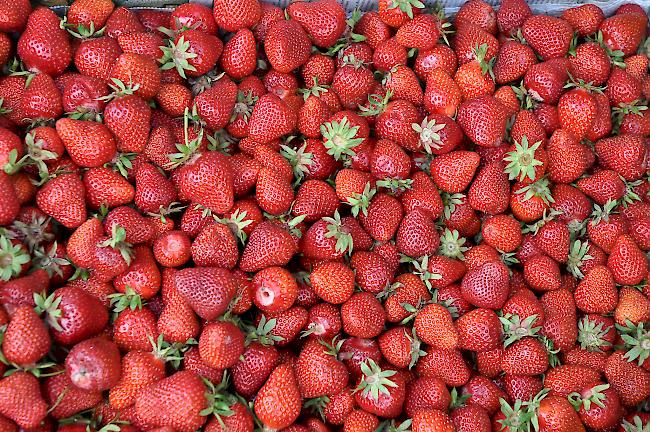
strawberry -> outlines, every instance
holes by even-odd
[[[568,22],[561,18],[553,17],[546,15],[535,15],[527,18],[522,27],[522,33],[528,44],[545,60],[565,56],[569,48],[571,41],[573,30]]]
[[[405,255],[413,257],[418,257],[431,254],[436,251],[439,245],[439,237],[435,228],[434,222],[427,214],[420,210],[416,210],[406,213],[398,229],[396,236],[396,242],[398,250]]]
[[[486,165],[479,171],[469,189],[467,196],[469,205],[474,209],[480,211],[490,214],[496,214],[501,213],[507,209],[508,205],[508,197],[510,192],[508,180],[504,170],[503,164],[499,162],[494,162]]]
[[[142,163],[138,168],[135,177],[135,188],[134,201],[137,207],[142,211],[151,213],[155,212],[164,211],[161,209],[168,208],[177,198],[177,193],[171,181],[164,176],[161,172],[152,165],[147,163]]]
[[[569,183],[577,179],[583,174],[590,165],[589,161],[590,149],[579,142],[573,134],[561,129],[554,132],[549,141],[547,148],[547,153],[549,158],[547,171],[549,172],[549,180],[560,183]]]
[[[93,39],[88,39],[81,41],[74,54],[74,63],[78,71],[86,76],[97,78],[105,81],[109,81],[110,74],[113,63],[118,58],[121,53],[119,45],[115,39],[106,36]]]
[[[308,60],[311,47],[311,42],[302,26],[297,21],[287,21],[283,20],[275,23],[268,30],[265,41],[265,52],[273,68],[280,72],[288,73],[301,66]]]
[[[537,63],[534,51],[528,46],[515,41],[507,41],[501,45],[497,54],[493,69],[496,83],[501,84],[517,80],[523,77],[531,66]]]
[[[108,103],[104,111],[104,121],[109,130],[115,135],[117,143],[118,150],[122,152],[142,153],[147,143],[151,111],[147,103],[136,96],[125,96],[115,99]]]
[[[414,323],[414,328],[419,338],[424,342],[436,348],[443,349],[454,349],[458,347],[459,343],[459,335],[458,331],[454,326],[450,312],[443,306],[433,303],[426,306],[417,312]]]
[[[421,13],[424,6],[421,2],[414,0],[379,0],[378,5],[378,11],[379,17],[383,22],[392,27],[399,28],[408,21]]]
[[[490,5],[480,0],[470,0],[470,1],[462,5],[455,18],[456,26],[460,27],[467,22],[474,23],[489,33],[494,34],[497,32],[497,24],[495,11]]]
[[[406,396],[406,384],[402,373],[394,370],[389,370],[383,369],[371,359],[361,364],[362,375],[357,386],[358,391],[355,395],[355,401],[361,408],[370,413],[391,418],[397,417],[400,413]]]
[[[69,8],[67,15],[67,23],[76,27],[76,29],[81,30],[81,26],[86,29],[99,29],[103,27],[106,21],[114,9],[113,1],[109,0],[78,0]]]
[[[122,409],[126,408],[134,403],[139,390],[165,377],[164,370],[164,359],[158,357],[154,353],[138,351],[131,351],[124,355],[122,359],[122,374],[120,380],[109,392],[109,402],[111,406],[117,409]]]
[[[449,193],[458,193],[464,191],[470,183],[479,164],[480,158],[478,154],[474,152],[464,151],[455,151],[439,156],[433,160],[431,166],[431,175],[436,185],[442,190]]]
[[[502,0],[500,7],[496,12],[497,25],[500,32],[506,34],[511,34],[515,30],[523,25],[526,20],[533,13],[525,0]]]
[[[36,73],[29,83],[22,97],[21,109],[22,113],[25,117],[24,121],[51,120],[61,116],[63,112],[61,96],[60,92],[56,87],[54,82],[49,75],[42,73]]]
[[[282,429],[292,424],[299,417],[302,400],[295,374],[293,368],[287,364],[280,364],[273,371],[266,382],[259,391],[256,396],[254,404],[254,412],[259,419],[266,427],[274,429]]]
[[[428,113],[443,114],[449,116],[454,116],[462,100],[462,94],[456,83],[446,71],[438,67],[427,74],[426,86],[424,96],[424,105]]]
[[[621,407],[619,398],[615,390],[608,384],[600,384],[592,387],[586,386],[579,392],[573,393],[570,401],[574,407],[578,409],[578,412],[582,421],[586,426],[594,428],[602,428],[611,427],[619,423],[620,418],[620,414]]]
[[[205,206],[215,212],[221,214],[227,212],[232,206],[234,201],[233,182],[231,168],[227,157],[218,152],[205,152],[191,159],[178,170],[178,186],[179,192],[196,202]]]
[[[459,125],[470,139],[477,145],[488,147],[494,147],[500,145],[505,133],[506,119],[505,111],[502,105],[494,98],[490,96],[484,96],[474,99],[468,100],[462,103],[458,110],[457,121]]]
[[[582,5],[566,9],[562,13],[562,18],[569,22],[579,36],[584,37],[595,33],[598,29],[605,18],[602,10],[597,5],[589,4]]]
[[[202,360],[209,366],[218,369],[224,369],[233,366],[244,352],[244,335],[232,322],[216,322],[204,326],[199,341],[199,352]]]
[[[297,251],[297,246],[289,232],[273,222],[268,221],[260,224],[254,229],[249,238],[241,258],[239,266],[243,271],[254,272],[270,266],[277,265],[281,266],[287,264],[291,258]]]
[[[191,256],[191,242],[187,235],[181,231],[174,230],[162,234],[155,239],[153,246],[153,250],[156,261],[163,266],[168,267],[176,267],[181,266],[189,260]]]
[[[398,29],[396,36],[396,40],[402,45],[408,48],[416,48],[419,50],[427,50],[433,48],[436,44],[440,33],[439,28],[440,24],[434,15],[421,14],[417,16],[412,20],[406,23]]]
[[[265,144],[292,132],[296,125],[297,120],[296,115],[287,104],[278,97],[272,94],[266,94],[258,100],[249,121],[249,136],[257,142]]]
[[[571,133],[579,140],[583,138],[595,120],[597,109],[596,102],[586,90],[580,89],[574,89],[562,95],[558,103],[558,115],[561,127],[565,130]]]
[[[588,313],[607,313],[613,311],[618,302],[618,294],[612,273],[606,266],[596,266],[591,269],[577,287],[574,295],[577,307],[581,310]]]
[[[59,26],[60,20],[53,11],[44,7],[39,7],[30,14],[27,25],[18,42],[17,53],[30,71],[46,73],[51,76],[58,76],[67,68],[72,59],[72,50],[67,32]]]
[[[4,378],[0,382],[0,413],[13,421],[21,428],[35,428],[44,420],[47,414],[48,404],[42,399],[38,380],[28,372],[18,371]]]
[[[613,51],[620,51],[626,56],[635,53],[639,45],[645,34],[645,28],[647,25],[647,18],[644,14],[636,13],[624,13],[615,15],[604,20],[600,25],[599,29],[602,33],[602,40],[606,47]]]
[[[151,384],[138,393],[135,400],[135,411],[138,418],[147,424],[155,427],[172,426],[175,430],[189,432],[200,428],[207,419],[200,413],[209,406],[205,395],[206,386],[198,375],[189,371],[181,371]]]
[[[545,396],[545,393],[541,393],[534,401],[536,408],[537,421],[542,429],[550,432],[557,431],[570,430],[578,432],[584,432],[585,429],[580,420],[580,418],[567,399],[558,396],[552,395]],[[542,397],[541,402],[536,402]]]
[[[450,416],[443,411],[434,409],[427,409],[416,412],[412,419],[412,428],[413,432],[425,432],[429,431],[444,432],[451,432],[456,430],[453,422]]]
[[[169,47],[160,47],[163,55],[159,60],[162,65],[161,70],[168,70],[175,68],[179,75],[183,78],[187,76],[193,77],[197,77],[205,74],[215,66],[223,50],[223,44],[220,39],[215,36],[200,30],[193,29],[189,29],[181,32],[175,37],[173,41],[169,40]]]
[[[69,228],[76,228],[86,221],[87,213],[86,206],[84,200],[86,190],[83,183],[76,174],[63,174],[48,181],[38,192],[36,198],[36,202],[39,208],[65,226]]]
[[[225,45],[220,60],[220,64],[224,71],[233,79],[241,79],[250,75],[253,73],[257,64],[257,50],[253,33],[247,29],[240,29],[235,34]]]
[[[48,378],[43,382],[42,391],[44,398],[51,406],[55,406],[51,412],[51,416],[56,419],[64,418],[95,406],[102,402],[102,396],[101,392],[94,392],[83,390],[74,386],[67,376],[63,373]],[[56,405],[57,400],[60,402]]]
[[[456,36],[452,42],[452,46],[458,58],[459,65],[472,61],[476,59],[476,48],[485,45],[483,58],[487,63],[494,58],[498,51],[499,47],[497,39],[492,35],[476,24],[464,21],[459,27]]]
[[[160,88],[161,82],[161,75],[155,62],[149,57],[140,54],[128,53],[123,53],[114,61],[110,74],[110,79],[120,81],[133,90],[133,94],[140,97],[145,100],[149,100],[153,98]]]
[[[296,378],[302,397],[308,398],[339,393],[347,385],[348,379],[348,372],[344,364],[336,359],[337,349],[340,348],[340,342],[333,340],[330,344],[322,340],[310,339],[302,349],[295,363],[295,370]]]
[[[107,127],[103,124],[94,122],[63,118],[56,121],[56,129],[64,144],[67,151],[72,159],[77,165],[85,167],[98,167],[110,161],[114,156],[116,152],[116,144],[113,136]]]
[[[102,167],[88,169],[84,175],[83,182],[85,187],[87,203],[93,208],[99,209],[103,205],[107,208],[111,208],[132,202],[135,195],[134,188],[126,179],[116,172],[108,168]]]
[[[648,269],[648,263],[646,258],[635,242],[627,235],[623,234],[618,237],[615,242],[607,261],[607,266],[611,271],[615,282],[622,285],[635,285],[639,283],[647,277]]]
[[[262,15],[262,10],[258,0],[237,0],[233,3],[225,0],[217,0],[213,6],[213,14],[216,24],[225,31],[232,32],[242,28],[251,28],[261,21]]]
[[[315,293],[321,298],[329,303],[336,304],[341,304],[348,300],[354,291],[354,282],[355,276],[352,270],[344,264],[334,261],[328,261],[317,266],[312,272],[310,276],[311,284]]]
[[[380,302],[371,294],[366,292],[360,292],[352,295],[341,307],[341,315],[344,331],[352,336],[362,338],[369,338],[377,336],[381,333],[385,319],[385,312],[382,307]]]
[[[292,306],[297,296],[298,289],[296,281],[290,273],[286,269],[278,267],[267,267],[256,274],[252,280],[255,292],[254,297],[254,301],[257,307],[264,312],[271,313],[283,312]]]
[[[596,142],[595,149],[600,164],[607,168],[614,170],[627,180],[636,180],[642,175],[643,167],[643,146],[638,136],[634,135],[623,135],[602,139]]]
[[[116,385],[119,380],[121,372],[119,351],[116,344],[103,338],[92,338],[79,343],[72,348],[66,359],[65,366],[66,374],[74,385],[85,390],[94,391],[99,391],[106,390]]]
[[[337,2],[333,0],[320,0],[314,4],[304,3],[298,3],[290,4],[287,8],[287,12],[291,19],[296,21],[302,26],[313,41],[315,45],[321,48],[328,48],[334,45],[342,35],[346,28],[346,15],[342,6]]]
[[[18,32],[23,30],[27,23],[30,14],[32,10],[29,2],[25,0],[12,0],[3,4],[0,10],[0,15],[2,18],[0,21],[0,31],[8,33],[11,32]]]
[[[217,30],[217,26],[215,22],[211,9],[200,4],[181,4],[172,11],[168,21],[172,30],[179,30],[183,27],[192,28],[203,31],[210,34],[215,34]],[[140,16],[141,22],[142,20],[142,16]]]
[[[19,365],[27,365],[36,363],[39,360],[49,351],[50,345],[50,337],[44,324],[38,316],[30,306],[20,306],[15,310],[4,334],[2,352],[7,361]]]
[[[466,350],[477,351],[487,351],[496,348],[501,345],[501,331],[500,324],[497,324],[499,319],[495,312],[488,309],[482,309],[478,308],[471,311],[461,316],[456,322],[456,326],[459,336],[459,346]]]
[[[234,296],[237,290],[236,283],[231,274],[228,270],[211,267],[195,268],[188,268],[178,271],[175,275],[175,285],[180,295],[184,297],[195,312],[204,319],[215,319],[226,311],[230,302]]]
[[[507,268],[501,262],[488,262],[475,269],[468,272],[463,278],[461,286],[461,291],[464,298],[471,303],[478,307],[498,309],[503,306],[507,298],[509,291],[509,285]]]
[[[606,361],[605,376],[610,385],[617,393],[621,401],[625,405],[634,405],[648,398],[650,394],[650,372],[644,369],[633,362],[627,361],[622,351],[614,351]]]

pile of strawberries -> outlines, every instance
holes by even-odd
[[[169,11],[119,8],[110,0],[74,0],[63,19],[47,7],[31,7],[29,0],[1,0],[0,13],[0,253],[0,432],[135,432],[272,432],[500,432],[647,432],[650,428],[650,298],[648,254],[650,247],[650,85],[646,12],[636,4],[624,4],[610,17],[589,3],[565,10],[560,17],[533,14],[524,0],[504,0],[496,10],[482,0],[468,0],[452,19],[416,0],[378,0],[378,11],[347,13],[336,0],[294,1],[285,9],[257,0],[214,0],[214,8],[188,3]]]

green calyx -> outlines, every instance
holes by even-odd
[[[175,68],[182,78],[187,78],[185,71],[189,71],[196,72],[196,68],[188,62],[190,60],[198,57],[198,53],[190,52],[190,42],[185,40],[184,36],[180,36],[177,42],[175,42],[170,39],[167,47],[161,47],[163,55],[158,61],[162,64],[161,69],[164,70]]]
[[[132,258],[132,245],[126,241],[126,233],[125,229],[117,224],[113,224],[111,231],[111,237],[104,241],[97,243],[97,247],[110,247],[119,252],[122,257],[127,264],[130,265]]]
[[[362,138],[358,138],[357,134],[359,130],[359,126],[352,126],[347,117],[343,117],[340,122],[336,121],[324,123],[321,127],[321,132],[324,139],[324,144],[327,149],[327,153],[334,157],[336,161],[355,156],[354,148],[361,144],[365,140]]]
[[[35,293],[33,297],[36,313],[40,315],[45,313],[45,321],[48,325],[50,327],[58,331],[64,331],[59,322],[59,321],[62,316],[62,312],[59,306],[63,297],[52,295],[47,296],[43,293]]]
[[[443,143],[440,136],[440,132],[446,127],[446,124],[436,124],[435,119],[428,120],[424,118],[421,124],[413,123],[411,126],[414,131],[419,134],[419,139],[422,146],[427,154],[431,154],[433,150],[438,150],[442,147]]]
[[[132,288],[127,285],[124,293],[115,293],[108,296],[111,305],[115,314],[118,314],[123,311],[128,309],[133,311],[141,309],[143,305],[141,296],[135,292]]]
[[[296,149],[286,145],[281,145],[280,153],[292,166],[295,179],[296,177],[296,182],[300,182],[309,171],[309,167],[313,164],[313,154],[306,151],[307,144],[303,142],[303,145]]]
[[[247,345],[254,341],[266,346],[274,345],[276,342],[280,342],[284,340],[284,338],[278,335],[273,334],[273,331],[276,325],[277,321],[275,318],[269,319],[264,315],[262,315],[260,321],[257,326],[251,325],[245,325],[246,329],[246,343]]]
[[[7,281],[21,273],[23,265],[24,265],[30,262],[30,256],[23,248],[21,244],[13,244],[11,240],[5,235],[0,235],[0,280]]]
[[[456,230],[450,230],[446,227],[440,238],[440,246],[438,250],[439,254],[447,257],[461,260],[465,260],[464,254],[469,248],[465,246],[466,239],[460,236],[459,232]]]
[[[498,318],[500,320],[503,327],[504,339],[504,348],[525,337],[536,337],[541,329],[541,326],[533,326],[538,320],[538,315],[532,315],[522,320],[520,316],[516,314],[507,314]]]
[[[627,351],[624,357],[628,362],[636,362],[640,367],[650,356],[650,330],[645,328],[647,323],[641,322],[636,325],[627,319],[625,327],[617,324],[616,327],[621,334],[621,338],[625,344],[625,348]]]
[[[367,359],[365,362],[361,363],[361,369],[363,377],[355,390],[355,393],[361,391],[362,397],[368,397],[376,402],[379,398],[380,394],[389,395],[390,393],[389,388],[394,388],[398,386],[394,381],[390,380],[390,377],[394,376],[397,372],[393,370],[382,370],[373,359]]]
[[[567,268],[571,274],[575,277],[580,279],[585,278],[581,268],[586,261],[593,259],[593,257],[588,254],[589,249],[589,245],[588,241],[581,242],[580,240],[575,240],[571,246],[568,257],[567,264]]]
[[[353,249],[353,239],[349,229],[342,224],[339,212],[335,211],[334,217],[327,217],[323,218],[323,221],[327,222],[327,231],[325,235],[326,238],[336,238],[336,244],[335,248],[338,253],[346,253],[351,254]]]
[[[530,146],[526,136],[524,135],[521,140],[521,143],[515,142],[515,150],[508,153],[504,159],[508,163],[505,168],[505,171],[508,175],[510,180],[522,181],[527,178],[531,181],[535,181],[535,167],[544,164],[535,158],[535,153],[539,148],[541,144],[541,140]]]
[[[580,345],[581,348],[591,352],[602,352],[602,348],[606,347],[613,345],[604,339],[607,334],[611,329],[611,326],[605,328],[604,323],[591,320],[585,315],[578,323],[578,337],[577,341]]]
[[[593,404],[601,408],[605,408],[605,404],[602,402],[606,400],[606,395],[602,392],[610,388],[610,384],[602,384],[594,386],[583,395],[577,392],[572,392],[567,396],[569,401],[576,411],[579,411],[582,406],[586,412],[590,411]]]
[[[357,217],[360,211],[366,216],[368,215],[368,208],[372,199],[376,192],[376,189],[372,188],[370,182],[367,182],[362,193],[356,193],[352,196],[347,198],[347,202],[351,207],[351,212],[354,217]]]
[[[413,19],[414,15],[413,12],[413,8],[422,9],[426,6],[419,0],[392,0],[388,6],[388,10],[397,8],[402,12],[406,13],[409,18]]]

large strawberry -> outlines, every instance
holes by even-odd
[[[47,403],[42,399],[38,380],[28,372],[18,371],[11,375],[0,380],[0,413],[13,421],[21,428],[33,428],[38,426],[44,419],[47,413]]]
[[[18,54],[28,69],[45,73],[54,76],[60,75],[68,66],[72,59],[72,50],[67,32],[60,27],[60,19],[53,11],[44,7],[39,7],[30,15],[25,31],[19,39],[17,50]]]
[[[218,26],[226,31],[232,32],[242,28],[251,28],[258,24],[262,17],[262,9],[258,0],[237,0],[233,1],[227,0],[216,0],[213,5],[213,13],[215,22]]]
[[[196,268],[188,268],[178,271],[175,275],[175,284],[178,291],[187,301],[198,315],[206,319],[215,319],[226,311],[237,290],[236,283],[231,273],[227,270],[219,268],[210,267]]]
[[[504,107],[498,100],[491,96],[484,96],[463,102],[458,109],[457,121],[465,133],[475,144],[486,147],[495,147],[501,144],[505,134],[507,115]]]
[[[281,364],[274,369],[269,378],[259,391],[256,396],[254,404],[254,410],[256,415],[265,426],[275,429],[281,429],[291,425],[298,417],[300,413],[302,402],[300,393],[293,368],[288,364]]]
[[[341,5],[335,0],[322,0],[312,3],[298,2],[290,4],[286,9],[290,17],[302,25],[312,39],[315,45],[321,48],[328,48],[335,44],[346,28],[346,16],[345,11]]]
[[[265,41],[265,52],[273,68],[280,72],[288,73],[303,65],[308,60],[311,49],[311,42],[302,26],[296,21],[289,21],[284,20],[274,23],[268,30]]]

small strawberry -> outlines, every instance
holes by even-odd
[[[116,152],[116,144],[113,136],[107,127],[101,123],[63,118],[56,121],[56,129],[73,161],[79,166],[88,167],[97,167],[111,161]]]

